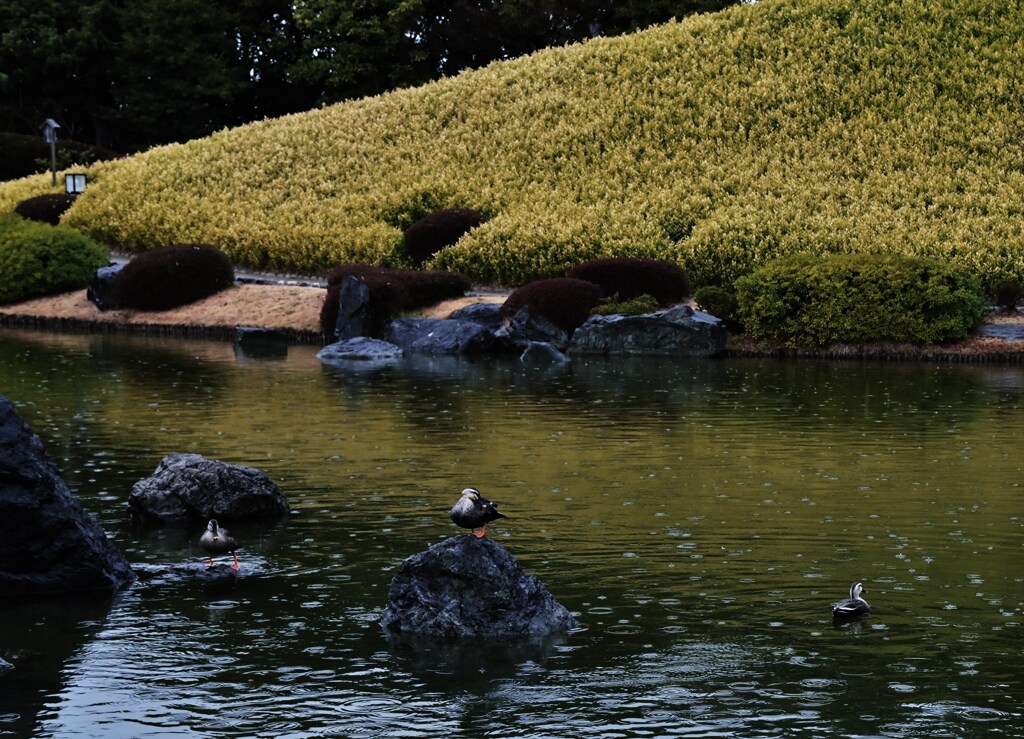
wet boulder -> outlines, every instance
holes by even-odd
[[[402,348],[407,353],[434,355],[460,355],[483,354],[495,351],[499,348],[499,342],[493,331],[478,322],[449,319],[425,318],[403,318],[392,321],[385,329],[383,339]]]
[[[388,603],[380,623],[387,633],[398,635],[413,634],[438,638],[482,638],[535,637],[562,634],[577,626],[576,620],[535,577],[524,572],[518,562],[506,549],[489,538],[459,535],[433,545],[425,551],[407,558],[400,566],[391,584]]]
[[[136,482],[129,497],[128,506],[132,516],[141,521],[151,523],[182,523],[213,518],[231,521],[250,519],[274,519],[286,515],[290,509],[287,499],[275,483],[263,472],[254,468],[209,459],[197,454],[170,454],[162,460],[153,475]]]
[[[82,509],[61,477],[55,463],[48,457],[38,436],[23,422],[13,405],[6,397],[0,396],[0,596],[81,592],[113,593],[134,581],[134,574],[123,556],[92,517]]]
[[[542,315],[533,313],[527,305],[516,312],[505,326],[497,332],[500,337],[521,348],[525,348],[532,342],[549,344],[563,353],[570,344],[570,333],[558,326]]]
[[[124,264],[116,263],[98,269],[94,274],[87,288],[87,298],[95,304],[99,310],[104,311],[117,309],[121,307],[116,297],[116,279]]]
[[[708,357],[724,353],[729,332],[720,319],[687,306],[677,306],[664,311],[638,315],[593,315],[573,333],[568,349],[569,355],[578,355]]]
[[[351,362],[380,363],[390,363],[401,359],[405,353],[400,347],[384,341],[367,337],[356,337],[349,339],[335,342],[322,348],[316,355],[319,360],[326,364],[342,364]]]
[[[371,301],[370,289],[360,278],[354,275],[347,275],[342,279],[338,301],[338,315],[333,334],[335,340],[343,340],[359,337],[372,335],[373,331],[374,313]]]
[[[462,307],[453,312],[448,318],[455,320],[467,321],[480,324],[495,331],[501,328],[505,323],[505,319],[501,313],[501,304],[492,302],[476,302]]]

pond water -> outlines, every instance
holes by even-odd
[[[151,576],[113,599],[0,604],[0,653],[20,652],[17,670],[0,678],[0,734],[23,736],[497,737],[786,736],[1024,736],[1024,603],[1022,473],[1024,370],[1018,367],[764,360],[577,361],[561,371],[527,368],[516,362],[421,359],[390,369],[329,368],[317,362],[314,347],[290,347],[287,358],[238,355],[229,343],[0,331],[0,388],[44,441],[72,490],[139,568],[201,560],[197,529],[137,529],[124,507],[133,483],[149,475],[168,452],[192,452],[265,470],[287,494],[295,511],[281,526],[233,526],[242,541],[242,576],[230,587]],[[490,532],[580,620],[581,630],[549,643],[464,644],[389,643],[377,623],[396,567],[405,558],[456,532],[446,513],[465,486],[476,486],[510,516]],[[864,622],[834,626],[829,609],[859,578],[875,612]]]

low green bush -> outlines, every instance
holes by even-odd
[[[962,339],[979,321],[986,305],[980,282],[937,260],[919,257],[869,254],[839,254],[823,256],[793,255],[768,264],[736,282],[740,318],[751,336],[797,344],[823,345],[834,342],[895,341],[917,343],[939,343]]]
[[[684,301],[689,296],[690,286],[684,271],[679,265],[666,260],[648,258],[614,257],[590,260],[568,270],[567,277],[591,282],[600,286],[606,298],[616,294],[619,300],[630,300],[645,294],[653,297],[662,308]]]
[[[572,278],[552,278],[528,283],[514,290],[508,297],[499,312],[502,316],[510,318],[523,308],[528,307],[533,314],[544,317],[558,327],[568,332],[572,332],[581,325],[593,312],[600,300],[602,292],[600,287],[591,282]]]
[[[734,293],[720,286],[709,285],[699,288],[694,295],[694,301],[701,310],[720,319],[732,333],[742,332],[742,323],[739,317],[737,297]]]
[[[0,305],[85,287],[97,269],[109,263],[109,253],[106,248],[73,230],[30,221],[13,214],[0,215]]]
[[[472,287],[471,283],[465,276],[455,272],[390,268],[364,264],[346,264],[331,270],[327,275],[327,291],[320,315],[321,332],[328,337],[332,336],[337,322],[341,284],[346,276],[353,275],[362,280],[370,291],[370,306],[377,329],[400,312],[414,310],[432,305],[445,300],[461,297]]]
[[[20,202],[15,208],[16,213],[26,219],[40,222],[55,226],[59,224],[60,218],[71,206],[75,200],[75,196],[64,193],[50,193],[33,197]]]
[[[234,282],[233,265],[227,256],[211,246],[199,244],[183,244],[162,247],[137,255],[120,270],[114,282],[115,302],[121,307],[147,311],[166,310],[197,301],[232,286]]]
[[[601,301],[591,312],[596,315],[639,315],[656,312],[662,307],[654,297],[646,294],[624,300],[617,294],[609,298]]]
[[[446,208],[434,212],[414,222],[404,233],[404,241],[406,253],[414,265],[418,267],[431,259],[441,250],[456,243],[461,237],[484,222],[485,216],[479,211],[469,208]]]

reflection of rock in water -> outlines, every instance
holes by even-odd
[[[0,613],[0,656],[14,667],[6,674],[0,674],[0,716],[4,717],[0,728],[5,735],[18,736],[36,736],[39,724],[39,713],[52,708],[51,701],[64,687],[65,665],[89,642],[104,623],[111,606],[111,600],[106,598],[64,597],[31,602],[6,602]]]
[[[492,677],[513,676],[520,666],[529,662],[542,663],[566,640],[566,636],[561,634],[542,637],[525,637],[518,639],[486,640],[445,640],[425,636],[387,632],[387,638],[392,655],[404,667],[413,673],[429,675],[434,674],[465,678],[471,683],[478,682],[482,674]]]

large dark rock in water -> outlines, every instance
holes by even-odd
[[[133,516],[145,522],[153,523],[203,521],[213,518],[231,521],[262,518],[269,519],[280,517],[288,513],[290,507],[285,497],[276,484],[263,472],[254,468],[230,464],[217,460],[211,460],[196,454],[171,454],[163,459],[151,477],[135,482],[127,505]]]
[[[87,592],[113,593],[134,581],[134,575],[128,563],[99,526],[81,507],[63,481],[55,464],[46,454],[40,439],[22,420],[7,397],[0,396],[0,595]]]
[[[556,601],[539,580],[525,572],[509,552],[491,539],[460,534],[434,545],[425,551],[408,558],[400,566],[391,584],[388,605],[381,619],[384,629],[394,634],[413,634],[443,638],[482,638],[535,637],[564,633],[576,626],[577,622],[570,612]]]
[[[501,345],[494,332],[478,322],[449,319],[423,318],[401,318],[391,322],[384,331],[383,339],[402,348],[405,352],[432,355],[467,355],[488,353],[499,349]]]
[[[348,275],[343,278],[340,286],[338,315],[333,335],[333,339],[342,341],[353,338],[372,335],[373,329],[373,322],[374,318],[369,287],[360,279],[353,275]]]
[[[631,355],[642,356],[675,356],[704,357],[721,355],[725,350],[729,332],[721,320],[709,314],[694,310],[688,306],[678,306],[664,311],[639,315],[593,315],[573,333],[568,349],[570,355],[593,354],[617,356]]]

